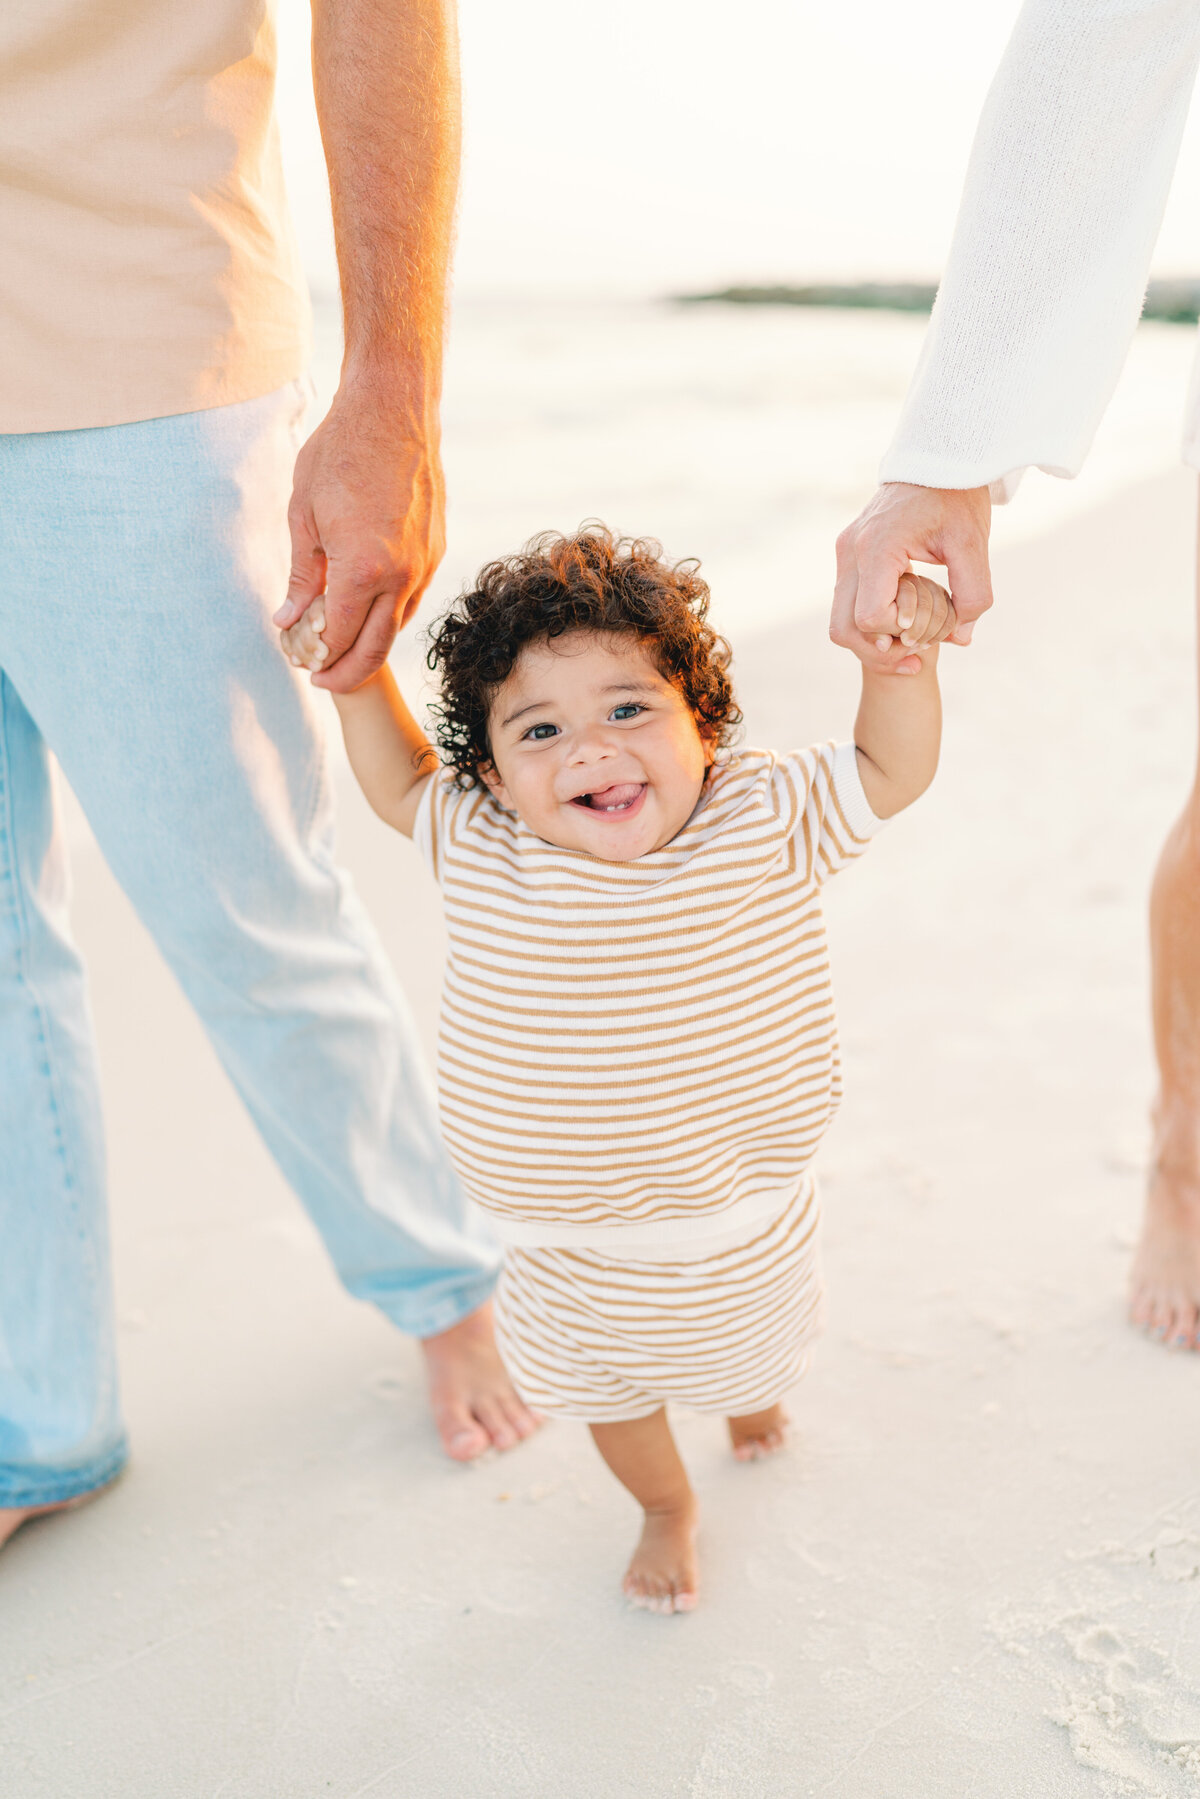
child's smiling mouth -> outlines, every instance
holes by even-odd
[[[626,818],[638,805],[647,790],[647,783],[625,783],[614,785],[575,796],[570,803],[608,818]]]

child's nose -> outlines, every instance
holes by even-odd
[[[576,733],[571,749],[571,760],[575,762],[589,762],[603,759],[612,754],[614,750],[612,734],[600,728],[591,728]]]

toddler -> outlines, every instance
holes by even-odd
[[[737,723],[727,647],[706,622],[708,591],[692,564],[666,564],[657,544],[616,540],[602,526],[546,538],[487,568],[434,629],[429,661],[440,677],[436,756],[385,667],[356,692],[335,696],[351,764],[375,812],[418,843],[442,889],[449,941],[438,1052],[442,1132],[468,1191],[489,1216],[506,1249],[496,1305],[499,1346],[522,1399],[542,1412],[586,1420],[602,1457],[644,1510],[643,1531],[623,1583],[632,1603],[670,1613],[696,1604],[695,1499],[667,1422],[668,1401],[726,1416],[735,1455],[748,1460],[781,1445],[784,1392],[802,1372],[821,1309],[811,1160],[840,1097],[840,1075],[821,906],[822,882],[862,851],[883,820],[914,801],[934,776],[941,730],[935,647],[956,622],[947,596],[931,580],[903,579],[904,674],[865,672],[853,742],[783,754],[731,747]],[[320,602],[283,637],[293,661],[314,668],[325,660]]]

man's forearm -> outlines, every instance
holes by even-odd
[[[314,684],[347,693],[382,666],[397,629],[413,615],[445,551],[445,515],[439,420],[446,293],[459,160],[457,47],[452,0],[313,0],[314,84],[330,179],[344,312],[345,349],[340,386],[329,412],[298,455],[289,514],[293,558],[287,593],[274,621],[288,630],[324,595],[328,659]]]
[[[419,411],[435,410],[440,393],[442,341],[460,154],[460,112],[456,24],[452,0],[313,0],[313,58],[316,101],[329,172],[345,327],[344,381],[396,382]]]

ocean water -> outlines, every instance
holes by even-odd
[[[449,551],[424,608],[426,620],[487,559],[513,550],[535,533],[598,517],[622,532],[656,536],[673,557],[699,556],[714,595],[714,618],[734,638],[828,605],[832,589],[835,536],[869,496],[916,359],[926,322],[922,317],[851,311],[680,305],[667,301],[466,297],[455,302],[450,332],[444,413],[449,505]],[[996,512],[995,543],[1032,538],[1177,462],[1195,333],[1185,326],[1141,325],[1123,377],[1082,476],[1070,483],[1032,472],[1013,504]],[[326,403],[336,381],[340,334],[335,300],[317,301],[316,383]]]

